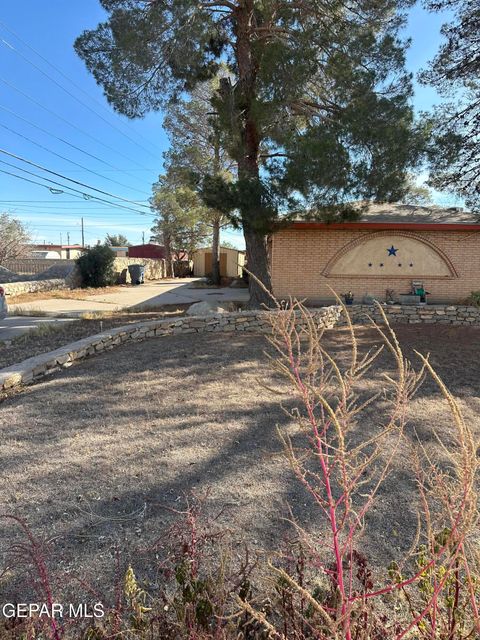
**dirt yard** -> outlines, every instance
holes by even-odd
[[[302,486],[293,477],[283,457],[276,426],[296,437],[297,427],[282,411],[280,400],[290,407],[295,402],[284,385],[272,377],[263,350],[267,347],[263,336],[230,335],[228,339],[210,334],[160,339],[123,347],[96,357],[24,390],[0,405],[1,454],[0,481],[0,511],[25,517],[35,534],[52,542],[52,571],[80,575],[101,592],[113,580],[116,544],[122,551],[122,563],[131,560],[141,575],[144,549],[161,535],[173,515],[161,507],[182,508],[184,492],[210,489],[209,510],[223,510],[220,522],[256,548],[274,551],[290,528],[285,519],[289,505],[299,522],[314,533],[319,531],[319,517]],[[362,544],[374,564],[384,564],[409,547],[415,526],[415,488],[409,467],[408,442],[415,428],[428,447],[435,447],[430,425],[446,431],[451,421],[434,382],[426,381],[413,405],[404,449],[381,492],[367,523],[369,532]],[[480,356],[480,330],[457,327],[415,326],[398,328],[397,334],[411,356],[413,348],[431,353],[434,364],[460,402],[466,414],[480,434],[480,394],[478,372]],[[21,539],[18,527],[4,520],[0,524],[0,559],[7,564],[9,547]],[[342,329],[327,332],[327,345],[343,359],[346,353],[346,331]],[[365,382],[366,391],[379,388],[381,371],[392,367],[386,354]],[[382,398],[370,408],[359,428],[369,431],[382,415]],[[371,329],[360,328],[362,350],[380,342],[378,335]],[[15,567],[10,580],[4,580],[2,591],[10,596],[16,593]],[[261,379],[286,393],[283,399],[260,386]]]
[[[54,298],[57,299],[73,299],[82,300],[94,296],[105,294],[116,293],[130,287],[132,285],[113,285],[115,286],[92,288],[58,289],[13,295],[9,296],[9,303],[14,304],[28,303],[38,301],[46,300]]]
[[[0,342],[0,369],[20,362],[28,358],[51,351],[75,341],[120,326],[146,321],[174,317],[183,315],[188,305],[180,305],[176,306],[170,306],[168,311],[142,312],[102,312],[85,314],[84,318],[66,323],[59,322],[40,324],[39,328],[23,334],[6,343]]]

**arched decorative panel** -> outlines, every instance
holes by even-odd
[[[341,249],[327,265],[323,272],[325,276],[336,277],[369,277],[426,277],[449,278],[457,277],[455,269],[448,257],[431,242],[415,234],[382,231],[377,233],[365,235],[351,242]]]

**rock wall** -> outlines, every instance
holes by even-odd
[[[13,296],[28,293],[68,288],[65,279],[51,279],[49,280],[40,280],[16,282],[0,284],[4,289],[6,293]]]
[[[116,258],[114,262],[114,268],[119,278],[119,282],[124,283],[130,283],[130,277],[128,271],[128,265],[141,264],[145,266],[145,280],[159,280],[167,277],[166,270],[165,260],[161,259],[131,258]]]
[[[0,390],[7,390],[21,384],[26,384],[64,367],[69,367],[76,361],[125,343],[173,335],[211,332],[232,333],[237,331],[244,332],[267,333],[271,332],[270,312],[249,311],[205,316],[181,317],[174,319],[151,321],[115,328],[103,333],[88,337],[51,352],[34,357],[16,365],[0,370]],[[325,307],[314,312],[319,326],[334,327],[339,317],[340,307]]]
[[[174,335],[202,333],[210,332],[227,334],[237,332],[271,333],[272,312],[260,310],[202,316],[184,316],[172,319],[157,320],[118,327],[100,334],[94,335],[4,369],[0,370],[0,391],[5,391],[21,384],[26,384],[56,371],[63,367],[69,367],[76,361],[125,343]],[[392,305],[383,307],[388,318],[393,323],[414,323],[480,326],[480,308],[465,306],[430,305],[425,307]],[[344,325],[346,321],[342,308],[338,305],[311,310],[317,326],[328,328]],[[356,325],[370,322],[368,316],[379,322],[383,320],[376,305],[355,305],[348,308],[350,316]],[[23,283],[29,285],[35,283]]]
[[[480,308],[471,306],[459,305],[381,305],[390,323],[417,324],[423,323],[428,324],[475,325],[480,326]],[[369,316],[377,322],[383,322],[382,317],[377,305],[353,305],[347,307],[350,317],[355,324],[364,324],[369,322]],[[337,324],[342,325],[347,324],[344,314]]]

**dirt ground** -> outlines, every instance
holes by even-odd
[[[117,285],[108,287],[90,288],[61,289],[42,291],[9,296],[8,303],[15,304],[27,303],[55,298],[58,299],[75,299],[82,300],[93,296],[105,294],[116,293],[132,285]]]
[[[6,343],[0,342],[0,369],[21,362],[25,359],[51,351],[75,341],[105,331],[114,327],[151,320],[155,320],[183,315],[188,305],[170,306],[168,311],[143,312],[114,312],[110,313],[102,312],[87,314],[82,319],[69,322],[47,323],[41,324],[38,328],[23,334]]]
[[[171,337],[125,346],[86,361],[22,391],[0,404],[0,511],[25,518],[36,535],[51,541],[51,571],[79,575],[95,588],[106,591],[115,571],[115,548],[121,548],[122,562],[132,561],[139,575],[145,569],[142,551],[162,534],[173,515],[161,507],[182,508],[184,492],[211,490],[208,506],[212,513],[224,509],[219,522],[258,549],[274,551],[291,528],[286,519],[289,506],[301,525],[319,535],[321,517],[285,462],[276,427],[297,437],[297,426],[284,414],[279,401],[290,407],[297,404],[284,384],[273,378],[263,351],[269,349],[263,336],[206,334]],[[403,448],[367,522],[369,534],[361,542],[372,563],[384,566],[409,548],[415,525],[416,492],[407,450],[415,428],[427,447],[435,448],[431,426],[448,433],[450,418],[434,382],[426,381],[414,402]],[[480,330],[461,327],[414,326],[397,327],[398,337],[411,357],[413,349],[431,353],[433,364],[455,394],[476,432],[480,433],[480,395],[478,369],[480,358]],[[0,562],[8,564],[11,545],[22,538],[18,527],[6,520],[0,522]],[[347,356],[346,331],[338,328],[327,333],[326,344],[341,360]],[[365,381],[366,392],[379,387],[382,372],[392,368],[392,361],[386,353]],[[359,428],[370,434],[382,415],[384,399],[380,398],[362,419]],[[381,342],[374,330],[359,328],[362,350]],[[6,597],[18,596],[15,566],[11,566],[11,580],[5,579],[1,588]],[[282,398],[261,386],[262,380],[286,393]]]

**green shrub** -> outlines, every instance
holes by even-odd
[[[472,291],[469,297],[466,302],[467,302],[467,304],[472,306],[479,307],[480,309],[480,291]]]
[[[82,287],[92,287],[97,288],[114,284],[115,280],[114,264],[115,254],[109,247],[103,245],[99,245],[90,249],[81,256],[76,262],[80,271],[82,282]]]

